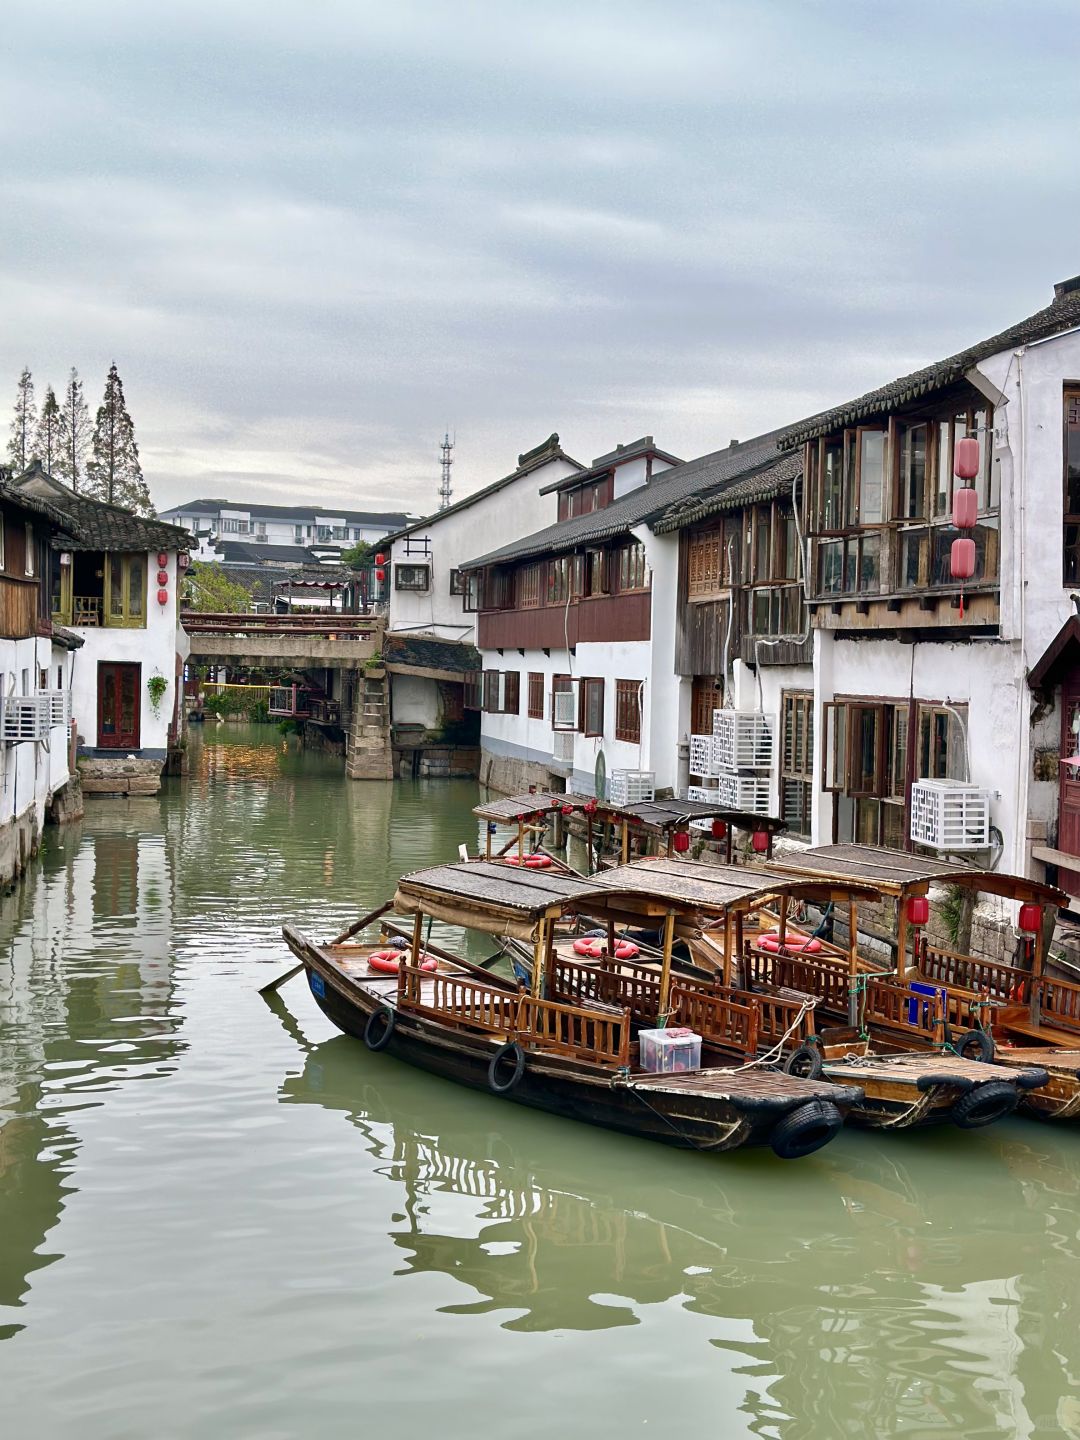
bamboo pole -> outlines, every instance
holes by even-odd
[[[660,1012],[658,1016],[658,1028],[666,1028],[668,1015],[671,967],[675,922],[675,910],[668,910],[665,919],[663,937],[663,954],[660,987]]]

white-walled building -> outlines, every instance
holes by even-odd
[[[73,492],[36,464],[14,483],[21,494],[49,503],[70,523],[70,535],[54,539],[50,573],[51,618],[81,642],[73,668],[71,694],[85,791],[156,791],[177,715],[186,638],[178,623],[180,560],[190,539],[185,531]]]
[[[373,512],[323,506],[290,506],[201,498],[162,511],[160,519],[189,531],[192,538],[188,548],[200,558],[212,558],[217,542],[243,542],[257,547],[271,561],[275,548],[288,547],[295,562],[295,548],[324,553],[332,560],[360,541],[373,542],[408,523],[410,516],[405,512]]]

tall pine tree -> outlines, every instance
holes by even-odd
[[[45,398],[38,423],[34,446],[34,453],[46,470],[51,474],[58,468],[63,448],[64,438],[64,416],[51,385],[46,388]]]
[[[127,410],[122,385],[115,362],[108,372],[103,401],[97,412],[93,437],[93,457],[87,466],[88,492],[96,498],[151,517],[154,513],[148,490],[142,474],[132,420]]]
[[[69,379],[65,386],[61,410],[62,440],[56,463],[56,474],[74,490],[78,491],[82,488],[85,477],[86,456],[89,448],[91,432],[89,414],[77,370],[72,368]]]
[[[14,413],[11,425],[8,453],[12,469],[19,474],[28,467],[33,457],[36,416],[33,381],[29,369],[24,367],[18,382]]]

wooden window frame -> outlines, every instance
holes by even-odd
[[[619,594],[644,593],[649,590],[649,575],[644,544],[640,541],[635,540],[619,546],[615,552],[616,589]],[[624,576],[627,581],[640,579],[640,583],[624,583]]]
[[[605,712],[605,683],[603,677],[582,677],[578,688],[579,702],[579,732],[587,738],[602,738],[604,734]],[[594,702],[599,704],[599,728],[595,728],[595,722],[589,713]],[[593,699],[598,693],[599,697],[598,703]]]
[[[471,670],[465,672],[463,683],[463,705],[465,710],[483,711],[483,670]]]
[[[615,740],[637,745],[641,742],[643,698],[644,681],[617,679],[615,683]]]
[[[412,562],[404,564],[394,563],[394,591],[413,593],[425,593],[430,589],[431,569],[430,565]],[[417,580],[404,578],[408,572],[416,572]]]
[[[566,733],[578,733],[580,724],[580,707],[578,693],[578,681],[569,674],[557,674],[552,677],[551,698],[551,730]],[[558,706],[556,696],[567,693],[573,697],[570,705],[563,707]],[[563,721],[558,718],[559,709],[564,708],[571,719]]]
[[[102,614],[104,626],[114,628],[146,628],[146,620],[149,562],[147,552],[131,552],[121,553],[105,552]],[[142,608],[136,614],[132,609],[131,565],[136,558],[140,563],[142,570],[140,599]],[[119,565],[120,571],[120,589],[121,603],[119,612],[113,609],[112,600],[113,574]]]
[[[25,522],[24,557],[23,569],[26,577],[31,578],[36,575],[36,557],[34,528],[31,522]]]
[[[527,687],[527,718],[543,720],[544,716],[545,692],[545,677],[543,672],[528,672]]]
[[[453,596],[461,596],[466,594],[466,577],[465,572],[457,568],[451,568],[449,580],[449,594]]]

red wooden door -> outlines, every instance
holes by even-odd
[[[100,662],[98,668],[98,747],[132,750],[140,746],[141,665],[137,663]]]

